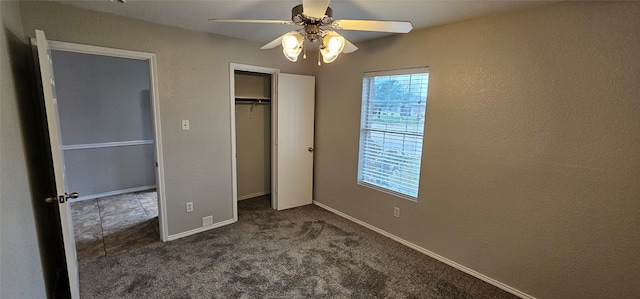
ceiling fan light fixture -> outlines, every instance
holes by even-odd
[[[283,53],[286,58],[292,62],[296,62],[301,51],[301,49],[297,50],[290,50],[283,48]]]
[[[320,48],[320,51],[323,57],[323,61],[326,63],[330,63],[334,61],[343,50],[345,45],[345,38],[333,31],[327,31],[322,38],[322,44]]]
[[[303,46],[304,38],[299,32],[295,31],[291,31],[282,37],[282,45],[283,53],[287,59],[293,62],[296,62],[299,55],[302,51]]]

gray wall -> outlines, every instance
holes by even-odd
[[[67,179],[69,191],[77,192],[83,197],[89,197],[94,198],[100,194],[113,192],[122,193],[128,189],[143,188],[155,185],[154,149],[152,144],[144,144],[146,145],[124,146],[75,150],[64,150]]]
[[[153,140],[151,109],[149,94],[150,85],[148,61],[53,50],[52,53],[63,145],[72,145],[124,141]]]
[[[252,106],[251,104],[235,104],[236,131],[237,173],[237,195],[241,199],[271,192],[271,104],[260,104]],[[242,73],[236,73],[234,80],[236,97],[253,97],[260,98],[271,97],[271,75],[262,75]]]
[[[57,90],[58,108],[63,146],[84,145],[104,146],[104,142],[153,141],[150,95],[149,65],[147,61],[63,51],[52,51],[52,57]],[[155,158],[152,144],[109,147],[70,149],[64,150],[67,182],[70,191],[78,192],[83,197],[94,197],[103,193],[123,191],[129,189],[155,185]]]
[[[47,294],[37,235],[32,191],[29,187],[29,175],[27,171],[27,149],[20,118],[20,99],[18,91],[28,86],[28,81],[22,77],[18,77],[11,65],[26,68],[26,53],[18,4],[13,2],[0,1],[0,18],[2,25],[0,32],[0,298],[45,298]]]
[[[33,36],[35,29],[43,29],[49,39],[84,44],[156,53],[157,57],[159,95],[161,113],[167,209],[168,233],[172,235],[199,228],[202,224],[202,217],[212,215],[215,223],[232,219],[230,119],[229,82],[229,62],[277,68],[284,72],[308,74],[312,62],[289,63],[278,49],[266,51],[259,50],[260,44],[198,32],[191,31],[70,7],[55,3],[39,1],[20,3],[25,36]],[[184,118],[190,120],[191,131],[181,131],[181,122]],[[186,214],[185,202],[194,202],[194,212]]]
[[[631,298],[640,295],[640,236],[638,232],[640,215],[640,56],[640,2],[611,2],[601,3],[569,2],[443,26],[359,44],[360,50],[317,69],[315,184],[315,199],[320,202],[529,294],[541,298]],[[416,203],[357,185],[357,170],[362,76],[364,71],[392,69],[425,65],[431,68],[419,197]],[[401,218],[393,217],[393,206],[401,207]]]

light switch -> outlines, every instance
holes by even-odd
[[[190,130],[190,127],[189,120],[182,120],[182,130],[185,131]]]

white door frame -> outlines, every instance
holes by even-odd
[[[230,106],[231,128],[231,144],[232,166],[232,193],[234,221],[237,221],[237,155],[236,146],[235,91],[235,71],[245,71],[257,73],[267,74],[271,75],[271,176],[271,203],[273,209],[277,209],[277,148],[276,144],[277,136],[277,78],[280,71],[279,69],[234,63],[230,63],[230,76]]]
[[[158,199],[158,211],[160,237],[163,242],[168,241],[167,215],[165,189],[163,155],[162,148],[161,121],[157,81],[157,76],[156,55],[151,53],[125,50],[95,46],[48,40],[50,49],[54,50],[87,54],[142,60],[147,61],[149,66],[150,89],[150,95],[152,110],[152,116],[154,139],[154,150],[156,165],[156,188]]]

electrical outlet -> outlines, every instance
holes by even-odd
[[[190,125],[189,120],[182,120],[182,130],[185,131],[190,130]]]
[[[204,227],[208,226],[212,226],[213,224],[213,216],[207,216],[202,218],[202,226]]]
[[[396,207],[394,207],[394,214],[393,212],[394,217],[400,217],[400,208]]]
[[[187,202],[186,205],[186,212],[193,212],[193,203],[191,202]]]

